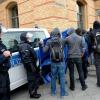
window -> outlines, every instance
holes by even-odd
[[[17,5],[16,5],[10,8],[10,13],[11,17],[10,15],[11,21],[11,27],[14,28],[18,28],[19,26],[18,11]]]
[[[96,11],[96,20],[100,21],[100,9],[99,9],[97,10]]]
[[[5,45],[6,45],[7,49],[11,51],[11,52],[15,52],[18,51],[18,43],[20,42],[20,38],[21,32],[9,32],[2,34],[2,40]],[[8,37],[9,37],[9,38],[8,39]]]
[[[84,12],[83,14],[84,7],[83,9],[84,6],[79,2],[77,2],[77,26],[80,28],[84,28]]]
[[[16,2],[11,2],[6,6],[7,12],[7,19],[8,27],[17,28],[19,27],[19,22],[18,11],[18,7]]]
[[[29,32],[33,34],[32,42],[32,46],[35,48],[39,46],[39,43],[40,39],[45,39],[46,37],[45,33],[43,32],[45,31],[17,31],[13,32],[9,31],[11,32],[7,32],[3,34],[2,35],[2,40],[5,45],[6,45],[7,49],[11,51],[11,52],[15,52],[18,51],[18,45],[20,42],[20,35],[25,32]],[[8,39],[8,37],[9,37],[9,38]]]
[[[36,31],[32,32],[29,32],[33,34],[32,43],[31,43],[34,48],[39,47],[39,42],[41,39],[45,39],[46,37],[44,32],[42,31]]]

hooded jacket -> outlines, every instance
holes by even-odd
[[[59,41],[61,44],[58,44],[62,46],[62,50],[64,50],[65,42],[64,42],[62,38],[61,40],[61,34],[59,29],[58,28],[54,28],[50,35],[51,35],[51,38],[47,40],[46,44],[47,45],[43,46],[43,51],[46,52],[50,50],[50,53],[51,61],[55,62],[57,61],[54,61],[54,60],[51,55],[52,55],[52,47],[55,42],[56,44],[55,40]],[[64,53],[63,53],[60,61],[57,62],[63,61],[64,57]],[[59,46],[57,50],[58,50],[59,53]]]
[[[95,47],[95,41],[96,33],[99,32],[100,32],[100,22],[99,21],[95,21],[93,24],[93,33],[92,31],[94,39],[94,44],[93,42],[92,47]],[[98,53],[97,49],[95,48],[93,48],[95,52],[95,54]]]
[[[27,34],[27,32],[23,33],[22,33],[20,37],[21,43],[19,45],[19,52],[21,56],[23,63],[32,63],[32,62],[36,63],[37,59],[37,57],[33,47],[31,45],[27,40],[27,36],[26,38]]]
[[[100,22],[99,21],[95,21],[93,24],[93,31],[94,37],[96,34],[96,32],[100,31]]]
[[[52,37],[61,37],[61,33],[59,29],[58,28],[54,28],[50,35],[52,39]]]

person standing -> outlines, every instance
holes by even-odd
[[[60,95],[61,97],[65,96],[69,95],[68,94],[65,89],[65,68],[64,53],[64,43],[62,39],[61,38],[61,34],[59,29],[58,28],[54,28],[50,35],[51,35],[51,37],[47,42],[45,46],[43,44],[41,40],[40,43],[40,47],[42,47],[44,52],[46,52],[50,50],[50,54],[51,66],[51,94],[52,96],[56,95],[56,82],[57,76],[59,76],[60,82]]]
[[[94,43],[93,48],[94,46],[94,52],[95,64],[96,68],[97,80],[97,86],[100,87],[100,22],[99,21],[95,21],[93,24],[93,29],[94,41],[95,39]]]
[[[29,33],[26,32],[24,33],[22,33],[20,37],[21,43],[19,45],[19,52],[21,56],[21,58],[27,73],[28,86],[30,97],[31,98],[37,98],[37,99],[41,97],[41,94],[38,94],[37,91],[39,87],[40,74],[37,72],[37,67],[36,63],[37,61],[37,57],[33,47],[31,45],[32,36],[34,36],[32,34],[28,32]]]
[[[7,50],[6,46],[2,43],[1,36],[1,28],[0,30],[0,100],[10,100],[10,82],[9,75],[8,71],[11,65],[10,64],[10,58],[11,54],[10,51]]]
[[[83,41],[82,37],[76,34],[74,28],[71,28],[69,33],[67,34],[71,34],[65,39],[67,40],[68,48],[68,63],[70,78],[70,88],[71,90],[75,90],[74,74],[74,63],[76,66],[78,71],[79,77],[80,82],[82,87],[82,90],[84,90],[88,87],[87,86],[85,83],[84,76],[82,68],[82,60],[81,59],[84,54],[85,46],[83,42]]]
[[[88,35],[86,31],[85,30],[81,30],[79,27],[77,30],[76,28],[76,32],[80,37],[81,35],[83,39],[83,43],[85,46],[84,53],[82,57],[82,66],[84,77],[84,79],[86,79],[88,75],[88,68],[87,70],[88,64],[88,54],[89,56],[88,51],[88,46],[86,41],[88,41],[87,37],[88,39]]]

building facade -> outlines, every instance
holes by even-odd
[[[58,27],[62,30],[66,28],[73,27],[75,28],[80,27],[86,29],[90,28],[95,20],[99,20],[100,22],[100,0],[0,0],[0,23],[7,27],[32,27],[37,24],[38,25],[41,27],[44,27],[48,29],[49,31],[53,29],[51,28]]]

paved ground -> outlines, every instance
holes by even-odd
[[[74,81],[76,82],[75,86],[76,85],[75,91],[70,91],[68,88],[69,96],[66,96],[62,99],[65,100],[100,100],[100,88],[96,87],[96,78],[95,67],[93,66],[92,65],[90,69],[89,67],[89,74],[87,79],[86,80],[86,84],[88,85],[88,89],[86,91],[82,91],[81,89],[80,82],[78,80]],[[59,95],[59,86],[57,83],[57,96],[52,97],[50,94],[50,84],[46,85],[44,85],[40,87],[39,91],[42,95],[43,96],[39,99],[37,100],[59,100],[61,99]],[[12,92],[11,100],[31,100],[29,97],[27,88],[26,87],[22,87],[24,88],[21,88],[17,90]],[[69,80],[69,76],[68,78],[67,76],[67,80]],[[68,87],[69,85],[69,81],[68,82]],[[77,74],[76,77],[77,78]]]

